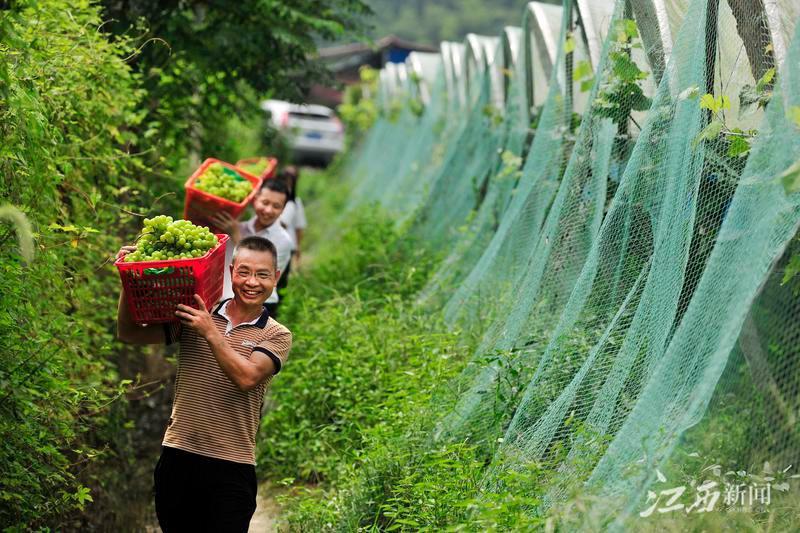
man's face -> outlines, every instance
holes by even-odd
[[[231,267],[232,290],[234,294],[234,298],[247,306],[262,305],[271,294],[280,274],[275,268],[272,254],[266,251],[258,251],[247,249],[240,249],[237,254]]]
[[[264,227],[269,227],[279,218],[285,206],[287,199],[286,194],[280,192],[276,192],[265,188],[261,190],[255,198],[253,205],[259,224]]]

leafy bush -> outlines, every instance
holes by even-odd
[[[295,334],[291,365],[272,388],[269,411],[262,421],[262,438],[259,444],[259,463],[267,475],[280,477],[291,476],[310,482],[332,477],[343,454],[351,453],[362,446],[362,431],[380,423],[403,397],[419,394],[448,366],[455,335],[437,332],[437,324],[413,311],[410,298],[424,280],[431,265],[412,243],[399,239],[391,221],[374,211],[365,211],[343,234],[340,245],[316,257],[312,271],[291,282],[280,318]]]
[[[362,66],[359,71],[360,83],[348,86],[345,90],[342,103],[337,110],[346,126],[348,137],[348,145],[353,146],[371,128],[378,116],[379,110],[377,103],[378,77],[378,71],[368,66]]]
[[[0,135],[5,141],[0,157],[0,197],[24,210],[33,227],[36,254],[30,264],[22,262],[14,241],[15,227],[0,224],[0,290],[0,377],[3,392],[0,401],[0,478],[0,522],[11,528],[39,528],[46,524],[59,529],[77,528],[85,519],[76,514],[97,496],[97,491],[121,481],[108,464],[127,451],[124,434],[124,403],[117,402],[124,389],[111,357],[116,351],[113,335],[118,280],[107,260],[119,243],[119,235],[94,228],[117,228],[124,234],[140,204],[150,204],[163,188],[146,189],[143,183],[130,178],[142,165],[125,151],[123,131],[138,120],[136,110],[141,94],[123,58],[131,51],[125,39],[110,41],[96,30],[102,23],[97,7],[54,0],[39,2],[20,2],[0,16],[2,48],[0,63]],[[96,511],[99,516],[116,502],[104,501]]]

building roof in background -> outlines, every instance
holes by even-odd
[[[356,54],[367,53],[372,53],[385,50],[391,48],[396,48],[414,51],[437,52],[438,48],[432,46],[416,43],[402,39],[394,35],[389,35],[378,40],[372,45],[364,43],[355,43],[324,48],[319,50],[319,57],[325,60],[334,60]]]
[[[390,35],[371,43],[355,43],[324,48],[318,50],[318,56],[334,74],[337,85],[332,87],[327,87],[317,84],[313,86],[307,96],[308,103],[319,103],[327,106],[334,107],[341,103],[342,99],[341,85],[359,84],[360,78],[359,69],[363,66],[369,66],[378,69],[382,68],[388,63],[403,63],[411,52],[438,52],[438,48],[416,43],[402,39],[394,35]]]

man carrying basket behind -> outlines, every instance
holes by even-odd
[[[195,295],[197,309],[180,304],[175,314],[181,321],[177,323],[140,326],[134,323],[129,313],[124,290],[119,301],[117,330],[118,338],[124,342],[142,344],[180,343],[172,413],[162,444],[162,453],[154,472],[156,513],[163,532],[197,531],[246,532],[256,506],[255,441],[263,399],[272,377],[280,371],[288,356],[292,341],[291,332],[269,316],[265,304],[280,276],[275,247],[268,239],[252,236],[241,240],[235,250],[230,270],[233,298],[220,301],[209,313],[199,295]],[[122,247],[118,259],[131,251],[133,247]]]

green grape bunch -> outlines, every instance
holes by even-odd
[[[265,158],[259,158],[257,162],[239,165],[239,169],[240,168],[251,174],[255,176],[260,176],[263,171],[267,168],[269,163],[269,159]]]
[[[141,237],[136,244],[136,250],[126,255],[124,261],[129,262],[152,261],[175,259],[188,259],[201,257],[218,244],[218,238],[208,228],[195,225],[187,220],[174,220],[169,216],[161,215],[150,219],[145,219]]]
[[[195,182],[194,187],[199,190],[240,204],[252,191],[254,185],[248,180],[239,175],[234,171],[228,169],[219,163],[212,163]]]

